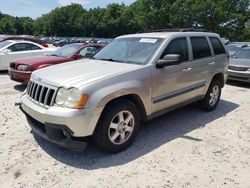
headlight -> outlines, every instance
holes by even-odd
[[[63,106],[65,106],[71,108],[80,109],[84,108],[86,104],[88,99],[88,95],[82,95],[80,91],[76,88],[64,89],[66,88],[60,88],[57,94],[56,100],[56,104]]]
[[[19,65],[17,68],[17,70],[24,71],[28,69],[29,67],[29,65]]]

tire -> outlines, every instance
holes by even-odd
[[[221,83],[217,80],[216,79],[212,81],[204,98],[200,101],[199,102],[201,108],[205,111],[211,111],[215,110],[220,100],[221,94],[221,87],[222,89]]]
[[[140,127],[140,115],[139,111],[136,106],[132,103],[126,100],[119,100],[108,105],[102,115],[97,125],[97,127],[93,136],[95,142],[97,146],[104,150],[112,153],[116,153],[121,151],[129,147],[137,135],[139,131]]]

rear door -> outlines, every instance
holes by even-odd
[[[211,64],[210,67],[210,74],[213,75],[214,75],[219,72],[227,72],[227,68],[229,63],[229,55],[226,51],[225,48],[222,43],[219,39],[218,37],[209,37],[210,42],[212,47],[214,56],[213,60],[214,64]],[[227,74],[225,74],[225,78],[224,78],[226,81]]]
[[[198,85],[196,86],[202,88],[199,93],[196,94],[200,95],[203,95],[205,91],[205,87],[208,82],[210,74],[211,68],[214,64],[215,64],[214,59],[209,43],[208,38],[204,36],[194,36],[196,37],[191,37],[189,38],[192,51],[192,67],[193,85]]]

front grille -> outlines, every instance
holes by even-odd
[[[238,71],[246,71],[250,68],[244,67],[230,66],[229,66],[230,71],[231,70]]]
[[[249,78],[236,76],[229,75],[228,78],[230,79],[234,79],[245,80],[249,80]]]
[[[48,107],[53,105],[56,95],[56,89],[51,87],[52,86],[47,86],[37,83],[30,81],[27,88],[27,95],[28,95],[30,99],[38,103],[43,106]]]

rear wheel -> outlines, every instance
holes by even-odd
[[[107,151],[115,153],[115,152],[119,152],[125,149],[132,143],[136,136],[139,130],[140,124],[140,114],[138,110],[134,104],[128,101],[124,100],[120,100],[107,106],[98,123],[97,128],[94,135],[94,140],[99,147]]]
[[[217,106],[220,100],[221,94],[221,83],[217,80],[213,80],[210,85],[208,90],[204,98],[200,101],[200,105],[203,110],[208,111],[213,111]]]

